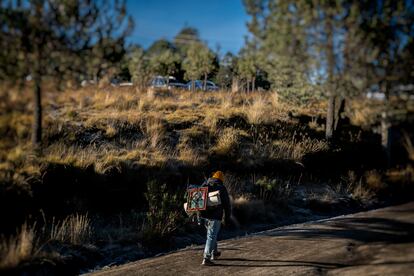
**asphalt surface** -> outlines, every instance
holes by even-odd
[[[201,266],[203,246],[194,246],[172,253],[157,257],[145,259],[119,266],[108,268],[92,273],[94,275],[266,275],[414,275],[414,202],[406,204],[318,221],[282,227],[245,237],[220,241],[219,248],[222,252],[221,258],[215,262],[214,266]]]

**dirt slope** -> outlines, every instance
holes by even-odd
[[[108,269],[94,272],[94,275],[322,275],[414,275],[414,201],[407,204],[314,222],[289,226],[259,233],[252,236],[229,240],[221,241],[219,247],[222,251],[222,258],[217,261],[215,267],[204,267],[200,265],[202,258],[202,246],[192,247],[163,256],[147,259]]]

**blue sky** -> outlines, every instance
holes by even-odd
[[[246,27],[246,23],[248,16],[245,11],[241,0],[134,0],[129,0],[127,3],[129,14],[134,18],[135,24],[135,29],[128,39],[128,42],[138,43],[145,48],[149,46],[156,40],[163,38],[171,40],[184,26],[194,27],[198,29],[202,40],[207,42],[210,47],[215,50],[219,44],[221,54],[230,51],[236,54],[244,44],[244,37],[248,32]]]

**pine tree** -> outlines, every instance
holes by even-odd
[[[221,60],[220,63],[219,69],[215,78],[216,81],[218,85],[224,89],[230,89],[232,85],[233,78],[237,77],[236,76],[237,62],[237,57],[232,54],[231,52],[227,52]]]
[[[258,68],[257,57],[256,53],[249,49],[243,49],[240,54],[237,65],[237,70],[238,76],[246,82],[246,92],[254,91],[255,89],[255,81]]]
[[[80,79],[80,75],[85,74],[85,65],[88,61],[90,51],[95,44],[111,39],[117,42],[110,47],[123,47],[123,39],[132,28],[132,20],[126,16],[125,2],[115,1],[57,1],[31,0],[24,3],[18,1],[0,2],[1,22],[2,58],[10,54],[18,59],[14,62],[7,62],[7,66],[0,66],[0,76],[9,80],[17,81],[22,80],[28,75],[32,76],[34,83],[34,115],[32,135],[32,141],[34,148],[40,148],[42,133],[42,107],[41,103],[42,87],[46,78],[54,81],[64,78]]]
[[[328,104],[326,126],[326,138],[331,140],[339,121],[339,111],[343,105],[344,99],[354,94],[361,94],[374,87],[379,88],[388,95],[400,84],[412,82],[413,63],[414,7],[411,0],[386,0],[380,1],[358,0],[319,0],[297,1],[244,0],[246,10],[252,19],[248,24],[249,30],[259,46],[261,65],[267,72],[273,87],[282,97],[291,100],[301,98],[306,99],[314,96],[314,92],[319,86],[328,98]]]
[[[167,83],[169,80],[169,76],[174,74],[178,70],[180,61],[180,56],[169,49],[167,49],[157,55],[153,55],[150,57],[149,64],[152,73],[157,75],[166,76],[167,76]]]
[[[192,80],[192,90],[195,91],[194,81],[202,77],[204,78],[203,85],[203,89],[206,90],[206,83],[208,74],[214,70],[214,61],[215,57],[213,52],[205,45],[201,43],[192,43],[189,47],[187,53],[187,57],[183,63],[183,69],[185,70],[185,74],[186,78]]]
[[[200,39],[198,30],[192,27],[187,26],[180,30],[176,36],[174,37],[173,42],[178,52],[181,56],[182,59],[185,59],[186,57],[189,46],[193,43],[201,43],[201,39]]]
[[[310,81],[311,62],[308,50],[308,42],[306,38],[306,29],[303,23],[303,12],[295,1],[281,1],[279,2],[269,2],[267,6],[268,11],[264,13],[263,9],[264,3],[261,8],[256,10],[269,15],[262,17],[265,15],[256,15],[257,18],[264,18],[254,20],[257,22],[265,22],[260,24],[256,22],[255,26],[263,25],[261,32],[255,31],[257,38],[260,42],[259,58],[261,66],[267,73],[273,89],[276,91],[281,99],[296,104],[305,104],[312,97],[318,96]]]
[[[132,81],[140,90],[144,90],[146,88],[151,76],[150,68],[149,63],[149,58],[145,54],[144,50],[140,47],[133,47],[129,52],[127,56],[128,62],[128,69],[131,75]]]

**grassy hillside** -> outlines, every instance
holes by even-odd
[[[198,232],[186,224],[185,215],[181,209],[186,184],[199,183],[215,169],[223,170],[226,175],[225,184],[232,195],[235,224],[241,227],[249,227],[255,223],[272,223],[286,221],[293,213],[297,220],[304,220],[318,213],[342,212],[371,203],[385,194],[389,195],[412,182],[412,166],[401,166],[396,170],[387,170],[379,136],[374,130],[378,127],[381,103],[360,99],[349,102],[343,117],[348,118],[339,125],[337,138],[330,144],[324,138],[324,114],[327,106],[324,100],[309,102],[304,106],[297,106],[280,101],[276,93],[264,92],[232,94],[225,92],[152,91],[142,92],[132,87],[90,87],[81,89],[46,94],[44,98],[44,145],[41,153],[32,153],[29,143],[32,103],[28,91],[9,91],[1,96],[0,134],[0,205],[3,233],[13,234],[18,226],[20,231],[2,244],[0,252],[4,256],[3,268],[13,267],[27,260],[40,259],[32,252],[42,252],[51,258],[50,252],[60,252],[55,259],[68,263],[66,256],[72,254],[71,262],[79,262],[86,254],[96,262],[111,262],[111,256],[122,255],[124,245],[137,254],[127,257],[133,259],[142,257],[142,250],[132,245],[141,244],[149,253],[171,243],[171,238]],[[178,247],[196,241],[198,237],[194,237],[174,244]],[[72,257],[73,250],[90,253],[79,253],[82,258]],[[21,249],[22,244],[31,244],[25,249]],[[308,208],[311,213],[304,213],[303,208]],[[95,247],[84,249],[85,244]],[[108,249],[113,243],[119,246]]]

